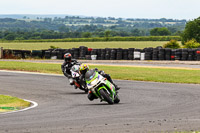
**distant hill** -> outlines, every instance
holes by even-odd
[[[40,15],[38,14],[0,14],[0,18],[8,18],[19,19],[23,19],[24,17],[32,19],[36,19],[37,17],[42,18],[53,18],[57,17],[64,18],[66,16],[71,16],[73,15],[61,14],[51,14],[53,15],[49,14],[45,15],[45,14]]]

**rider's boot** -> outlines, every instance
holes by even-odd
[[[74,85],[74,88],[77,89],[77,87],[78,86]]]
[[[70,85],[74,85],[74,82],[72,78],[69,78]]]
[[[121,88],[119,87],[114,83],[112,84],[114,85],[116,90],[119,90]]]

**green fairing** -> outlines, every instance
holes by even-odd
[[[113,87],[112,90],[111,90],[111,82],[107,80],[106,80],[106,86],[108,86],[110,88],[111,91],[108,92],[112,92],[110,93],[110,96],[114,101],[113,92],[115,94],[115,88],[114,88],[114,85]],[[105,86],[98,88],[98,95],[100,95],[99,90],[103,89],[108,91],[108,89]],[[95,94],[96,96],[97,94]],[[99,97],[99,96],[98,97]]]
[[[113,94],[117,93],[115,91],[115,87],[112,85],[111,84],[111,82],[107,80],[106,81],[106,87],[107,85],[109,89],[110,88],[111,91],[110,91],[108,91],[112,93],[110,93],[110,97],[112,98],[113,101],[114,99]],[[100,95],[99,91],[102,89],[107,90],[107,91],[109,90],[104,86],[100,87],[99,87],[97,91],[97,93],[92,93],[98,97],[100,97]],[[96,74],[92,79],[88,81],[87,79],[86,82],[88,84],[89,84],[97,78],[99,74],[97,71]],[[111,89],[111,85],[112,86],[112,90]]]
[[[112,91],[111,88],[111,82],[107,80],[106,81],[106,85],[110,88],[111,92],[110,96],[111,96],[114,101],[114,97],[112,97],[114,92],[115,95],[116,91],[115,93],[115,88],[112,84]],[[107,89],[106,88],[106,90],[107,90]]]

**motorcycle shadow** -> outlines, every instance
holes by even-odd
[[[71,95],[79,95],[88,94],[84,92],[68,92],[64,94]]]
[[[110,106],[114,106],[119,105],[124,103],[112,104],[112,105],[105,102],[106,103],[95,103],[89,104],[85,104],[83,105],[90,106],[105,106],[109,105]]]

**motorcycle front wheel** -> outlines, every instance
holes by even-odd
[[[102,88],[99,92],[104,99],[105,100],[110,104],[113,104],[114,103],[112,99],[107,92],[108,91],[106,91],[103,89]]]
[[[114,103],[119,103],[120,101],[120,99],[118,95],[116,95],[114,101]]]

